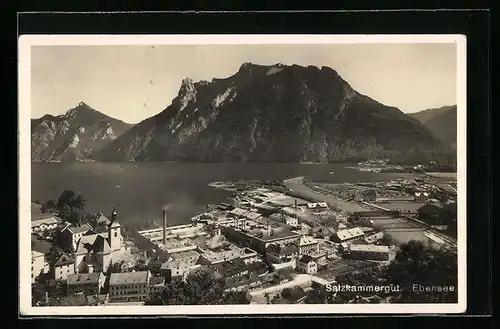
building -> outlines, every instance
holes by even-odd
[[[311,256],[307,255],[302,255],[301,257],[297,259],[296,264],[296,269],[300,272],[308,274],[313,274],[317,273],[318,269],[317,264],[313,258]]]
[[[57,281],[62,280],[67,280],[67,278],[71,275],[75,273],[74,270],[74,260],[70,255],[66,254],[62,254],[53,266],[54,275],[54,279]]]
[[[99,295],[104,285],[106,279],[105,275],[101,272],[94,273],[74,274],[68,276],[67,281],[67,295],[71,295],[83,292],[86,296],[93,295]]]
[[[447,218],[450,213],[445,208],[441,203],[436,202],[434,203],[428,203],[424,205],[417,210],[418,216],[419,219],[431,225],[442,225],[448,223]]]
[[[299,225],[297,217],[286,215],[283,213],[274,213],[269,216],[269,219],[275,222],[287,225],[294,227],[296,227]]]
[[[234,226],[234,223],[220,224],[221,232],[227,239],[236,243],[250,248],[262,254],[266,253],[266,248],[272,244],[286,244],[299,241],[301,235],[281,227],[273,227],[268,224],[263,224],[258,222],[247,220],[244,228]]]
[[[377,232],[377,233],[370,235],[364,238],[364,241],[368,244],[372,244],[382,239],[384,235],[384,233],[382,232]]]
[[[373,202],[375,201],[377,197],[377,193],[376,190],[371,189],[367,189],[360,192],[360,199],[366,202]]]
[[[245,275],[249,273],[249,269],[248,265],[239,258],[237,258],[230,261],[227,261],[215,264],[211,266],[220,276],[224,279]]]
[[[151,276],[149,280],[149,294],[157,293],[163,291],[163,290],[165,287],[165,277],[161,276]]]
[[[285,245],[273,244],[269,245],[266,250],[266,257],[270,262],[275,263],[284,263],[288,262],[299,255],[299,248],[297,244],[293,243]]]
[[[305,235],[303,235],[300,239],[298,244],[299,248],[299,254],[313,254],[319,252],[319,241],[316,239],[312,237]]]
[[[31,207],[31,233],[42,232],[51,230],[55,230],[59,224],[62,220],[58,217],[48,213],[43,213],[42,210],[41,205],[32,202]]]
[[[363,260],[389,261],[389,246],[371,245],[352,244],[348,246],[348,247],[344,256],[347,258]]]
[[[204,250],[202,254],[199,256],[199,260],[200,264],[205,265],[211,265],[239,258],[243,255],[243,249],[237,247],[232,245],[228,245],[224,246],[220,246],[219,248],[211,249]]]
[[[354,227],[356,228],[347,229],[338,231],[335,235],[333,235],[334,240],[339,243],[345,243],[351,241],[357,240],[363,238],[365,234],[359,227]]]
[[[429,193],[425,192],[415,192],[415,201],[420,202],[424,202],[428,201],[429,197]]]
[[[37,251],[31,251],[31,282],[34,283],[39,276],[43,274],[48,273],[49,269],[49,265],[46,259],[44,254]]]
[[[44,218],[31,221],[31,229],[33,233],[40,232],[50,231],[56,229],[58,225],[62,220],[61,220],[54,216]]]
[[[66,223],[64,227],[60,230],[60,244],[63,249],[69,252],[76,251],[78,242],[85,233],[92,230],[89,224],[78,225],[74,225],[70,223]]]
[[[151,275],[150,271],[142,271],[140,272],[112,273],[109,280],[109,296],[110,302],[136,302],[145,301],[149,293],[149,283]]]
[[[90,273],[97,271],[106,272],[111,264],[113,260],[122,249],[121,225],[116,220],[116,211],[113,210],[111,219],[108,224],[106,232],[98,233],[91,229],[84,228],[85,233],[81,234],[81,232],[84,232],[71,227],[66,227],[64,231],[68,231],[67,236],[73,241],[78,238],[77,242],[74,248],[75,269],[75,273]],[[76,234],[73,232],[80,232]],[[82,228],[83,226],[76,228]]]
[[[200,267],[201,265],[196,262],[191,262],[185,259],[171,259],[161,265],[160,270],[160,274],[165,277],[168,282],[180,280],[184,280],[191,271],[195,269]]]
[[[325,202],[321,202],[317,203],[307,203],[307,208],[312,211],[319,212],[320,212],[324,211],[328,209],[328,204]]]

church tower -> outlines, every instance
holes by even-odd
[[[115,208],[114,208],[111,215],[111,223],[109,224],[108,233],[108,242],[112,251],[116,251],[121,249],[121,225],[117,222],[116,218],[117,214]]]

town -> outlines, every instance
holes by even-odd
[[[401,243],[420,239],[437,248],[444,248],[456,252],[457,219],[456,180],[445,175],[413,175],[383,182],[331,184],[310,182],[301,177],[280,181],[213,182],[211,187],[231,191],[231,200],[208,206],[205,212],[195,215],[187,225],[168,226],[169,208],[158,209],[158,217],[162,219],[161,227],[144,230],[123,230],[117,209],[112,209],[109,215],[98,213],[87,223],[71,223],[63,220],[54,212],[48,211],[35,202],[31,206],[31,273],[33,306],[147,305],[152,296],[160,293],[169,285],[187,280],[191,274],[204,269],[212,271],[221,283],[224,293],[237,293],[246,304],[310,303],[311,291],[326,294],[326,288],[347,274],[387,264],[393,260]]]

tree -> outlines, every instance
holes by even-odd
[[[51,213],[55,211],[56,209],[56,205],[54,200],[48,200],[42,205],[41,209],[42,213]]]
[[[167,285],[164,290],[152,296],[146,301],[146,305],[212,305],[221,304],[223,300],[223,287],[220,281],[215,278],[214,271],[207,267],[202,267],[190,273],[187,277],[185,281],[173,282]]]
[[[60,196],[55,207],[60,217],[65,220],[75,224],[85,222],[87,215],[84,210],[86,201],[82,195],[76,195],[74,191],[66,190]]]
[[[58,247],[53,245],[50,249],[48,254],[47,252],[46,256],[47,262],[52,266],[53,266],[64,252]]]
[[[383,245],[386,245],[390,246],[395,244],[395,242],[391,235],[388,233],[384,232],[384,233],[380,241]]]
[[[57,204],[57,208],[60,210],[62,209],[64,205],[73,206],[76,198],[76,195],[74,191],[68,190],[64,190],[66,191],[63,191],[58,200]]]
[[[452,251],[444,248],[438,249],[425,245],[419,241],[411,241],[406,244],[402,245],[393,262],[388,266],[387,275],[390,283],[397,284],[404,288],[401,295],[401,302],[438,302],[445,303],[456,302],[458,297],[457,292],[457,278],[458,274],[457,259],[457,255]],[[426,291],[422,292],[412,289],[413,284],[418,284],[424,286],[430,286],[453,287],[453,291],[434,291],[430,292]]]
[[[318,290],[312,290],[307,293],[307,294],[305,302],[307,304],[324,304],[326,303],[326,299],[325,295],[321,294]]]
[[[448,303],[457,301],[457,279],[458,273],[457,256],[454,252],[444,248],[436,249],[426,245],[419,241],[409,241],[408,243],[402,244],[393,261],[387,266],[376,266],[364,269],[363,271],[353,272],[343,276],[338,276],[337,281],[341,284],[347,284],[355,286],[364,285],[382,285],[400,287],[399,291],[393,290],[379,293],[380,297],[387,298],[392,297],[394,302],[413,303]],[[412,288],[415,284],[432,287],[453,287],[451,291],[416,291]],[[334,301],[336,303],[352,299],[353,293],[338,293]]]
[[[83,197],[82,195],[77,195],[75,199],[73,204],[75,208],[82,210],[85,208],[86,201]]]

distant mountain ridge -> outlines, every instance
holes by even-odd
[[[95,150],[101,148],[109,142],[115,139],[132,126],[132,125],[110,117],[92,108],[84,102],[80,102],[76,107],[69,110],[63,115],[55,116],[48,114],[38,119],[31,119],[31,158],[33,162],[48,162],[61,161],[65,162],[82,161],[86,161],[90,160],[90,154]]]
[[[456,104],[451,106],[445,106],[438,108],[425,110],[415,113],[410,114],[411,116],[420,121],[438,138],[444,143],[456,151],[457,137],[457,108]]]
[[[437,152],[444,146],[423,124],[396,108],[383,105],[368,97],[358,93],[331,68],[279,64],[268,66],[244,63],[235,74],[227,78],[196,82],[187,78],[183,80],[177,96],[165,110],[131,128],[99,149],[92,151],[92,158],[101,161],[222,161],[277,162],[320,162],[347,161],[374,158],[382,156],[397,156],[402,153]]]

